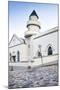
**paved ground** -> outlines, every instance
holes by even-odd
[[[34,69],[28,70],[30,69],[23,70],[19,70],[17,71],[18,70],[13,71],[9,71],[9,88],[25,88],[36,87],[49,86],[54,86],[58,85],[58,66],[56,65],[51,65],[53,66],[49,66],[39,67]]]

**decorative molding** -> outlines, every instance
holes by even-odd
[[[40,29],[41,27],[39,25],[35,24],[28,24],[27,27],[31,25],[34,25],[39,27]]]

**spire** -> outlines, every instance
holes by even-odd
[[[29,17],[33,16],[37,16],[37,18],[39,18],[38,15],[37,15],[35,10],[33,10],[33,11],[30,15]]]

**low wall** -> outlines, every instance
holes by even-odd
[[[57,54],[55,55],[45,56],[41,58],[37,58],[33,59],[34,61],[34,63],[32,63],[32,66],[35,66],[45,64],[58,61],[58,59],[59,59]]]
[[[9,66],[17,66],[26,67],[30,66],[33,67],[46,64],[48,63],[55,62],[57,61],[57,63],[59,58],[58,55],[54,55],[52,56],[45,56],[41,58],[37,58],[33,59],[33,62],[27,62],[29,61],[23,62],[13,63],[9,63]]]
[[[19,62],[15,63],[9,63],[9,66],[28,66],[28,63],[26,62]]]

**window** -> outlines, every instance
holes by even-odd
[[[49,46],[48,51],[48,55],[52,55],[52,50],[51,46]]]
[[[41,51],[41,45],[38,45],[38,57],[41,56],[42,56]]]
[[[10,62],[11,60],[11,52],[10,54]]]
[[[20,59],[20,54],[18,50],[17,55],[17,60],[19,63]]]

